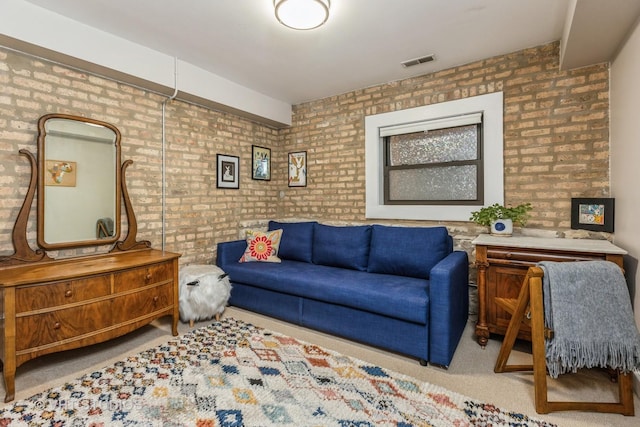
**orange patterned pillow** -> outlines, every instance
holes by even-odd
[[[247,247],[239,262],[282,262],[278,256],[277,257],[282,233],[282,229],[265,232],[257,231],[247,231]]]

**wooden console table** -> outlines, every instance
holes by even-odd
[[[605,240],[548,238],[526,237],[500,237],[482,233],[473,242],[476,248],[477,285],[478,291],[478,318],[475,331],[479,345],[485,347],[491,333],[505,335],[511,315],[495,303],[495,298],[506,298],[517,299],[521,287],[528,268],[541,261],[573,261],[606,260],[614,262],[622,268],[623,264],[623,256],[628,252]],[[522,327],[517,337],[531,340],[530,330]]]
[[[179,316],[178,289],[178,254],[150,249],[145,249],[55,261],[0,268],[0,303],[2,330],[0,345],[0,354],[6,390],[5,403],[13,400],[15,393],[15,378],[16,368],[28,360],[45,354],[82,347],[101,342],[126,334],[164,316],[172,316],[172,334],[176,336]]]

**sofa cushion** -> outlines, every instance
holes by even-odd
[[[429,304],[428,287],[430,281],[407,277],[375,274],[353,270],[305,263],[283,259],[281,264],[255,263],[233,263],[224,267],[233,283],[243,283],[277,292],[358,309],[420,324],[426,324]]]
[[[362,271],[367,271],[371,231],[371,226],[331,226],[319,224],[315,224],[314,228],[313,249],[313,263],[321,265],[339,267]]]
[[[444,227],[397,227],[377,225],[373,225],[369,262],[367,272],[396,275],[428,279],[432,268],[451,252],[449,242],[448,230]]]
[[[270,230],[282,229],[283,231],[279,251],[279,258],[312,263],[312,252],[313,237],[315,221],[309,222],[285,222],[269,221],[268,228]]]
[[[282,234],[282,230],[278,229],[264,233],[259,231],[247,231],[246,236],[247,247],[239,262],[274,262],[279,263],[281,261],[278,255],[279,246]]]

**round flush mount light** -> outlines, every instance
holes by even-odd
[[[317,28],[326,22],[329,16],[330,0],[274,0],[275,15],[279,22],[288,27],[299,30],[307,30]]]

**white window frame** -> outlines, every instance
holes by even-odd
[[[365,156],[366,178],[366,218],[379,219],[429,220],[450,221],[468,221],[472,211],[478,210],[481,206],[475,205],[384,205],[384,138],[380,136],[381,129],[393,126],[407,126],[412,123],[421,122],[474,113],[483,113],[484,207],[496,203],[504,204],[503,118],[503,92],[488,94],[409,109],[373,115],[365,117]]]

